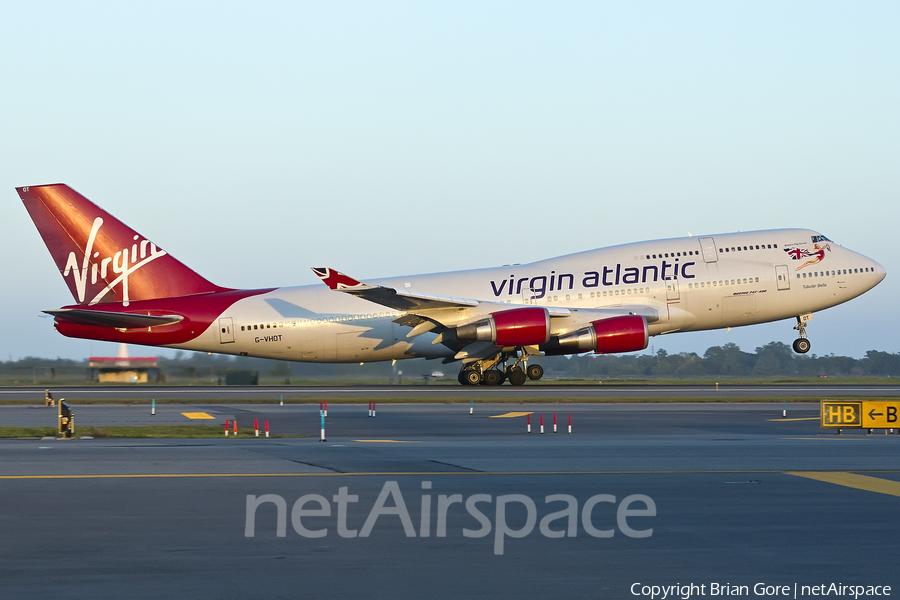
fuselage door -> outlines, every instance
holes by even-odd
[[[788,269],[787,265],[777,265],[775,267],[777,284],[777,290],[790,290],[790,281]]]
[[[672,279],[666,282],[667,292],[667,300],[671,301],[675,300],[679,300],[679,285],[677,279]]]
[[[699,238],[702,254],[705,262],[709,263],[713,262],[717,262],[717,252],[714,239],[710,237]]]
[[[234,340],[233,320],[229,317],[219,318],[219,327],[220,343],[224,344],[227,343],[234,343],[235,339]]]

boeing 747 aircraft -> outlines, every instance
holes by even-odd
[[[838,245],[814,230],[780,229],[638,242],[583,252],[522,265],[361,281],[326,266],[312,269],[325,285],[246,290],[226,288],[213,284],[64,184],[16,188],[76,302],[51,311],[59,333],[70,337],[305,362],[371,362],[425,357],[460,363],[459,381],[463,384],[518,385],[543,377],[539,356],[584,353],[619,353],[645,350],[650,336],[796,319],[794,350],[803,354],[811,349],[806,328],[814,313],[858,297],[882,281],[886,273],[878,262]]]

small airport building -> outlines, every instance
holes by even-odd
[[[161,375],[157,357],[129,357],[126,345],[122,344],[119,349],[119,355],[115,357],[89,357],[89,377],[90,381],[102,383],[137,383],[160,382]]]

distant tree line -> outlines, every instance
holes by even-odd
[[[556,357],[541,359],[545,366],[552,374],[561,373],[574,378],[654,378],[743,377],[770,377],[783,376],[805,377],[830,376],[900,376],[900,354],[869,350],[862,359],[832,355],[799,355],[794,353],[789,345],[778,341],[757,348],[755,353],[744,352],[734,343],[709,347],[702,356],[692,353],[669,354],[664,350],[658,350],[656,354],[584,355],[570,358]]]
[[[595,379],[644,378],[760,377],[873,376],[900,376],[900,354],[871,350],[861,359],[830,354],[824,356],[795,354],[788,344],[772,342],[756,349],[755,353],[744,352],[733,343],[708,348],[702,356],[695,353],[669,354],[662,349],[653,354],[594,355],[589,353],[571,357],[547,357],[539,359],[549,377]],[[448,378],[455,378],[460,363],[443,365],[439,360],[419,360],[399,361],[393,368],[390,362],[335,364],[302,363],[191,352],[177,352],[174,358],[159,358],[159,366],[169,379],[183,381],[213,381],[231,371],[243,370],[259,372],[264,381],[279,381],[329,379],[382,379],[386,381],[402,376],[404,381],[414,382],[439,370]],[[87,369],[87,361],[28,357],[19,360],[0,362],[0,375],[5,380],[34,373],[47,374],[82,372]]]

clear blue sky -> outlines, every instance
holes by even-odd
[[[900,177],[900,5],[895,2],[708,2],[526,3],[522,2],[56,3],[8,3],[1,40],[0,233],[2,292],[0,360],[31,355],[75,358],[116,352],[103,344],[62,338],[39,313],[72,301],[13,187],[55,182],[68,183],[220,286],[247,287],[316,283],[309,265],[331,265],[360,278],[470,268],[532,260],[641,239],[793,226],[810,227],[883,263],[889,274],[882,284],[854,302],[817,314],[809,329],[814,353],[859,356],[869,349],[900,352],[900,328],[894,314],[900,292],[896,236]],[[731,330],[655,338],[654,345],[672,352],[696,351],[733,341],[748,351],[771,340],[792,341],[791,322]]]

